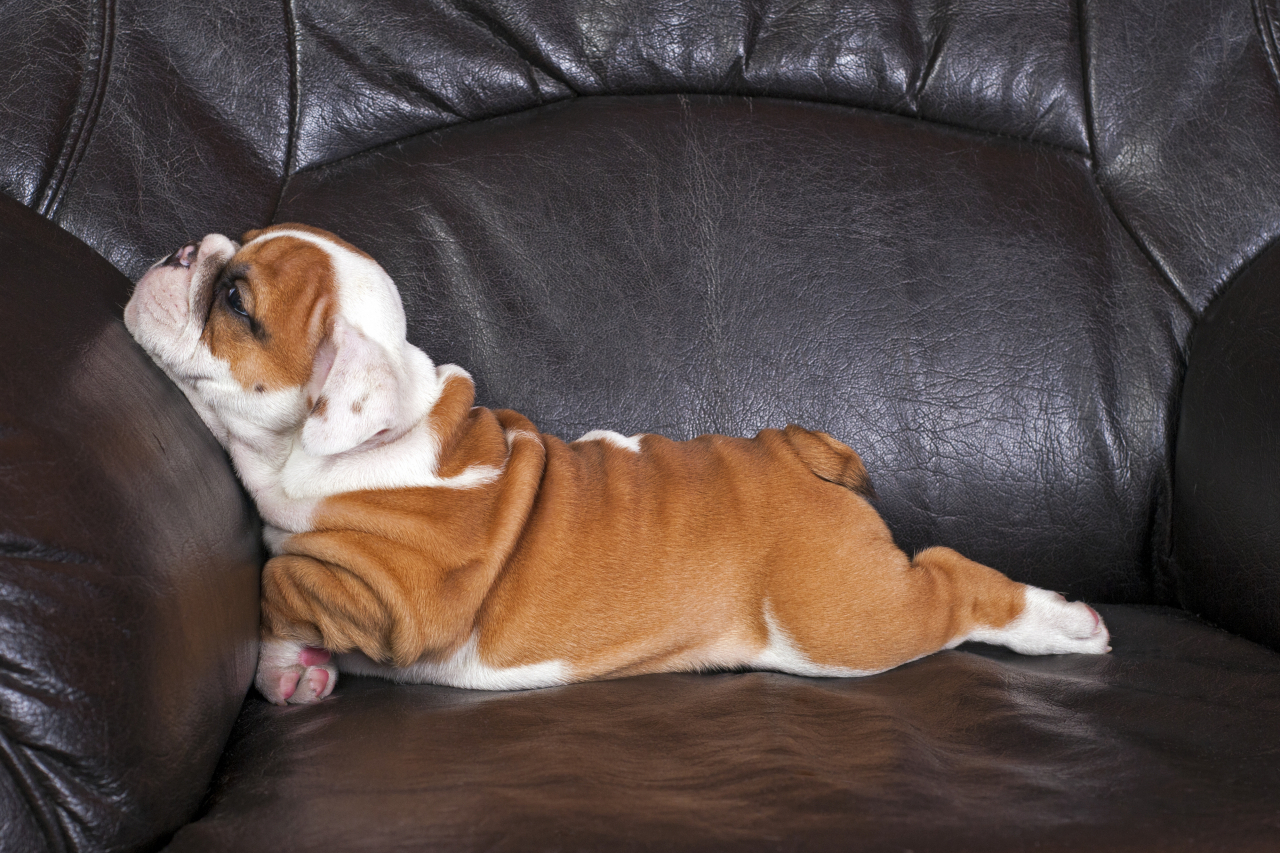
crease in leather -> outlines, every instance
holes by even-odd
[[[26,537],[0,531],[0,557],[14,558],[29,561],[86,564],[97,562],[86,556],[71,550],[60,548]]]
[[[92,74],[86,74],[81,86],[82,92],[88,85],[88,77],[94,78],[86,98],[82,93],[81,103],[77,108],[57,159],[58,163],[37,195],[39,199],[36,210],[46,218],[53,219],[57,213],[67,187],[72,180],[88,146],[106,94],[114,46],[116,23],[116,0],[102,0],[97,7],[100,13],[98,50],[94,58]]]
[[[73,849],[73,844],[57,814],[57,809],[40,793],[44,788],[34,780],[32,769],[23,751],[15,744],[8,730],[8,721],[0,717],[0,765],[8,771],[7,775],[15,784],[30,810],[44,837],[49,853],[61,853]]]
[[[1265,50],[1273,81],[1280,92],[1280,49],[1277,45],[1276,28],[1275,21],[1276,15],[1270,7],[1273,0],[1252,0],[1257,27]]]
[[[268,221],[274,221],[296,165],[297,136],[299,124],[300,96],[300,63],[295,0],[282,0],[282,12],[284,17],[287,55],[289,66],[289,75],[287,123],[282,175],[280,176],[278,193]]]
[[[573,84],[562,74],[538,51],[529,49],[517,36],[513,30],[492,15],[487,14],[477,4],[460,0],[458,10],[474,23],[488,32],[496,39],[514,51],[529,67],[528,77],[535,91],[540,90],[535,76],[532,71],[539,71],[577,95],[582,93],[575,92]],[[603,88],[604,82],[597,77],[597,81]],[[459,120],[466,121],[466,117],[458,115]]]
[[[1169,269],[1142,238],[1129,220],[1125,217],[1100,178],[1097,154],[1096,120],[1091,85],[1088,30],[1085,6],[1086,0],[1076,0],[1077,24],[1080,40],[1081,67],[1084,116],[1089,149],[1087,158],[1094,185],[1118,222],[1143,254],[1168,290],[1179,302],[1192,318],[1198,319],[1200,315],[1189,295],[1178,285]],[[1185,358],[1186,339],[1182,343]]]
[[[938,31],[933,34],[924,67],[919,76],[919,80],[911,87],[908,93],[908,100],[914,113],[918,115],[921,108],[920,103],[932,79],[946,45],[949,34],[951,17],[946,15]]]
[[[751,63],[760,35],[764,20],[760,8],[752,4],[746,11],[746,25],[744,30],[741,55],[737,61],[737,69],[740,79],[746,80],[751,67]]]

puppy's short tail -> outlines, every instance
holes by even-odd
[[[849,447],[826,433],[811,431],[795,425],[788,425],[783,432],[794,451],[817,477],[844,487],[869,500],[874,500],[876,495],[868,474],[858,454]]]

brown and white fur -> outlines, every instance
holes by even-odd
[[[515,413],[475,407],[471,377],[456,365],[438,365],[406,339],[406,319],[395,284],[371,257],[326,232],[296,224],[246,233],[243,246],[215,233],[178,250],[142,276],[124,314],[128,329],[183,391],[225,448],[261,512],[270,559],[264,570],[258,690],[276,704],[319,701],[333,690],[338,670],[471,688],[515,689],[663,671],[760,668],[812,676],[855,676],[875,673],[971,639],[1033,654],[1108,652],[1108,632],[1092,608],[1014,581],[945,547],[904,555],[870,503],[867,475],[857,454],[830,436],[791,426],[744,439],[708,435],[687,442],[595,430],[567,444]]]

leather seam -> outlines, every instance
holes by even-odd
[[[543,103],[473,119],[463,119],[419,130],[348,153],[330,160],[307,165],[292,173],[289,177],[324,169],[373,152],[387,149],[426,135],[462,125],[510,117],[536,110],[557,107],[575,101],[591,98],[614,98],[619,99],[677,97],[700,97],[748,101],[757,100],[774,100],[786,103],[839,108],[901,119],[951,131],[989,139],[996,139],[1057,153],[1090,163],[1092,158],[1079,150],[1055,143],[947,122],[934,118],[872,106],[779,95],[718,92],[678,92],[674,91],[638,94],[573,95],[569,98]]]
[[[1086,158],[1095,188],[1115,218],[1158,276],[1163,286],[1190,318],[1198,319],[1200,312],[1196,310],[1188,295],[1179,288],[1166,267],[1135,230],[1111,197],[1099,172],[1094,106],[1090,83],[1089,49],[1086,7],[1087,0],[1077,0],[1077,23],[1080,39],[1082,90],[1088,150]]]
[[[114,49],[116,22],[116,0],[101,0],[99,7],[101,15],[99,41],[93,85],[86,103],[78,110],[79,120],[69,134],[58,159],[60,165],[54,168],[48,179],[38,211],[44,218],[53,219],[57,214],[67,189],[73,179],[88,147],[105,99]]]
[[[287,117],[286,140],[280,185],[274,205],[267,221],[274,223],[295,168],[298,128],[300,121],[300,54],[294,0],[283,0],[282,7],[286,32],[287,52],[289,64],[289,103]]]

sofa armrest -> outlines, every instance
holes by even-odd
[[[1174,552],[1172,571],[1180,605],[1242,635],[1280,649],[1280,244],[1273,245],[1249,265],[1209,307],[1192,336],[1180,414],[1174,469],[1175,479],[1172,517]]]
[[[0,837],[0,848],[22,851],[152,849],[193,814],[200,803],[251,681],[256,661],[259,548],[257,521],[222,452],[182,396],[132,341],[119,318],[130,282],[83,244],[10,199],[0,201],[0,478]]]

